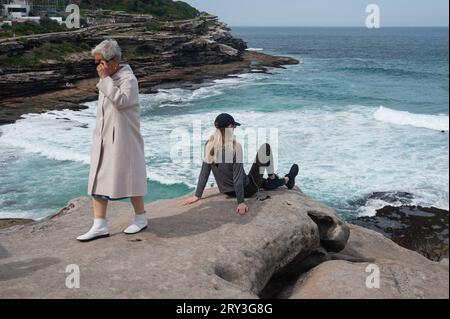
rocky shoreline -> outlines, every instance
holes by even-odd
[[[85,108],[80,103],[95,100],[98,96],[95,85],[98,80],[89,50],[104,39],[111,37],[117,39],[123,50],[124,62],[129,63],[133,69],[139,81],[141,93],[154,93],[161,87],[174,87],[193,88],[202,83],[234,74],[250,72],[267,72],[270,68],[299,63],[296,59],[268,55],[263,53],[246,51],[247,46],[244,41],[233,37],[229,28],[215,17],[207,14],[203,14],[194,19],[168,22],[159,21],[150,16],[140,15],[128,15],[126,22],[99,25],[95,24],[87,28],[75,31],[23,37],[18,39],[0,39],[0,124],[14,123],[24,113],[39,113],[55,109],[68,109],[77,110]],[[98,22],[102,22],[102,14],[97,14]]]
[[[376,211],[376,216],[366,217],[360,217],[353,221],[354,224],[376,231],[403,247],[416,251],[431,260],[440,261],[449,257],[448,253],[449,249],[449,211],[431,207],[409,206],[401,206],[397,207],[391,206],[386,206]]]
[[[0,298],[234,298],[340,298],[448,298],[449,284],[448,264],[434,262],[413,251],[403,248],[377,232],[344,222],[334,210],[308,197],[298,189],[271,191],[269,201],[247,200],[251,212],[242,217],[235,213],[235,199],[219,194],[217,189],[208,189],[203,200],[191,206],[181,206],[181,198],[148,203],[145,208],[150,214],[149,228],[142,233],[128,237],[121,232],[133,217],[132,207],[129,203],[111,202],[108,208],[108,218],[112,237],[88,243],[79,243],[74,238],[90,226],[92,209],[89,197],[74,198],[58,214],[44,221],[0,229]],[[65,285],[65,269],[68,264],[79,265],[82,281],[79,289],[67,289]],[[367,287],[368,268],[374,265],[380,269],[380,288]]]

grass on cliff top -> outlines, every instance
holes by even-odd
[[[6,59],[0,60],[0,65],[21,67],[22,68],[37,68],[43,64],[44,64],[46,60],[54,60],[58,62],[63,62],[65,56],[72,53],[76,53],[88,50],[91,50],[88,44],[83,42],[77,43],[72,43],[66,42],[59,44],[53,44],[47,43],[37,48],[27,51],[20,55],[12,56],[7,57]]]
[[[16,36],[16,37],[21,36],[36,34],[48,33],[55,32],[67,31],[65,25],[60,25],[55,21],[52,20],[47,17],[41,17],[40,23],[31,22],[29,21],[21,23],[16,23],[11,26],[7,25],[3,25],[0,29],[0,38],[6,38]]]
[[[199,11],[183,1],[161,0],[86,0],[81,3],[81,8],[97,9],[99,8],[117,11],[124,11],[131,13],[150,14],[164,20],[175,20],[190,19],[195,17],[198,15]]]

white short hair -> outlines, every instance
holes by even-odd
[[[91,52],[92,55],[97,54],[101,54],[107,60],[111,60],[115,58],[119,60],[121,60],[122,54],[121,50],[117,42],[113,39],[108,39],[103,41],[94,48]]]

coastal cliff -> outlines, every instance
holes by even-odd
[[[247,46],[243,40],[233,37],[227,25],[221,22],[214,16],[204,13],[199,14],[194,18],[185,20],[165,21],[150,15],[104,10],[86,11],[86,18],[90,21],[88,26],[74,31],[57,32],[0,39],[0,124],[12,123],[23,114],[44,112],[51,109],[82,109],[80,103],[95,100],[98,94],[95,85],[98,80],[90,49],[106,38],[115,38],[123,50],[123,61],[131,65],[139,81],[141,93],[153,93],[163,85],[189,88],[206,81],[244,72],[266,72],[268,67],[279,67],[283,65],[299,63],[294,59],[283,57],[277,57],[255,52],[246,51]]]
[[[130,203],[113,202],[108,205],[108,217],[112,237],[87,243],[79,243],[74,238],[89,227],[92,221],[91,200],[87,197],[75,198],[49,220],[0,229],[0,298],[448,298],[448,265],[431,261],[417,253],[401,247],[377,233],[342,221],[334,210],[310,198],[297,189],[270,191],[271,198],[265,201],[248,200],[250,212],[242,217],[235,213],[235,200],[218,193],[217,189],[208,189],[203,200],[191,206],[181,206],[181,199],[158,201],[146,205],[150,220],[148,229],[136,235],[128,236],[121,232],[133,217]],[[381,285],[379,289],[366,288],[366,266],[373,263],[381,268]],[[80,268],[80,289],[68,289],[65,284],[67,266],[74,264]]]

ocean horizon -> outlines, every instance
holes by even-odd
[[[225,111],[231,113],[243,126],[278,130],[278,174],[284,174],[294,162],[300,165],[298,184],[304,193],[334,208],[346,219],[375,214],[375,210],[387,205],[416,205],[449,209],[449,133],[448,27],[390,27],[373,30],[356,27],[231,27],[233,35],[247,41],[249,50],[292,57],[299,60],[300,64],[272,70],[267,74],[255,73],[240,74],[213,81],[193,90],[181,88],[161,89],[155,94],[141,94],[141,131],[144,136],[149,192],[144,201],[178,197],[193,191],[200,169],[200,163],[174,164],[170,157],[170,133],[179,127],[191,132],[193,121],[200,120],[204,132],[210,132],[215,115]],[[96,101],[85,103],[88,108],[80,111],[55,110],[40,114],[27,114],[15,123],[0,126],[0,218],[44,218],[55,213],[73,198],[87,195],[90,147],[96,111]],[[250,163],[244,166],[249,171]]]

